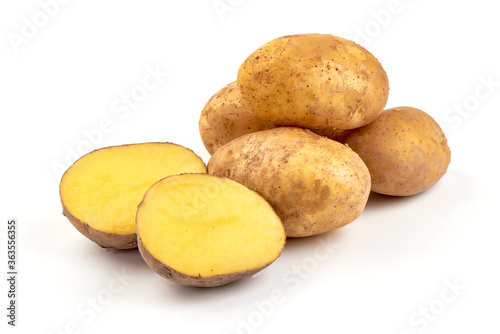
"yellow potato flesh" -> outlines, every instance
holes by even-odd
[[[202,160],[191,151],[181,146],[167,143],[146,143],[141,144],[118,146],[97,150],[82,157],[69,168],[63,177],[60,187],[60,194],[64,206],[75,218],[97,230],[108,233],[125,234],[135,233],[135,216],[137,208],[148,188],[157,181],[169,175],[189,172],[194,173],[206,173],[206,169]]]
[[[245,271],[266,266],[280,256],[286,238],[281,221],[268,203],[256,193],[232,180],[204,174],[186,174],[166,178],[154,185],[147,193],[138,210],[137,217],[137,232],[144,248],[158,261],[180,273],[195,277],[207,277]]]

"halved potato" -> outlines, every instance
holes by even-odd
[[[230,179],[206,174],[181,174],[167,177],[156,183],[148,190],[138,209],[136,220],[139,250],[147,264],[157,273],[165,278],[184,285],[204,287],[213,287],[223,285],[256,273],[275,261],[282,252],[286,238],[284,228],[279,218],[270,205],[257,193]]]
[[[64,214],[78,231],[104,248],[125,249],[137,247],[135,224],[135,218],[137,207],[149,187],[160,179],[170,175],[188,172],[197,173],[207,173],[203,160],[190,150],[182,146],[169,143],[144,143],[103,148],[85,155],[78,160],[66,171],[61,180],[59,191]]]

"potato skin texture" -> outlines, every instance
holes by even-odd
[[[63,214],[77,230],[81,233],[86,237],[102,247],[110,250],[115,249],[119,250],[132,249],[137,248],[137,237],[135,233],[129,234],[120,234],[103,232],[93,228],[72,215],[66,208],[63,202]]]
[[[451,160],[451,153],[445,136],[442,130],[432,117],[420,109],[409,107],[398,107],[385,110],[375,121],[362,128],[346,131],[342,136],[341,140],[358,153],[369,169],[372,179],[372,191],[382,194],[396,196],[407,196],[420,193],[428,189],[436,183],[446,172]]]
[[[273,122],[259,119],[257,114],[242,101],[236,81],[229,84],[224,87],[211,97],[202,110],[199,121],[199,129],[201,138],[206,148],[210,155],[227,143],[232,140],[246,134],[269,129],[275,128],[280,126]],[[329,138],[335,140],[342,134],[343,130],[331,128],[325,129],[310,129],[315,133]]]
[[[199,129],[202,140],[208,152],[212,154],[219,148],[228,142],[242,135],[276,127],[275,123],[257,118],[254,112],[242,102],[240,93],[236,82],[232,82],[221,89],[208,100],[201,113],[199,121]]]
[[[305,237],[330,231],[341,227],[355,220],[362,212],[366,204],[370,190],[370,175],[364,163],[354,151],[342,144],[315,134],[311,130],[289,127],[281,127],[244,135],[228,143],[214,153],[207,164],[209,174],[228,177],[239,182],[263,196],[273,207],[283,222],[287,237]]]
[[[280,37],[265,44],[249,56],[242,64],[238,71],[237,80],[243,99],[248,106],[256,112],[257,118],[269,120],[281,126],[293,126],[312,129],[334,128],[339,129],[350,129],[363,126],[374,120],[383,110],[387,102],[389,90],[388,77],[380,63],[374,56],[362,47],[351,41],[327,34],[302,34]]]

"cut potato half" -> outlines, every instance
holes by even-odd
[[[267,201],[255,192],[238,183],[227,178],[204,174],[183,174],[168,177],[154,184],[147,192],[138,208],[136,220],[139,250],[147,263],[158,274],[177,283],[190,286],[211,287],[223,285],[256,273],[270,264],[280,256],[286,240],[285,231],[280,219]]]
[[[60,185],[60,195],[63,208],[63,213],[76,228],[89,239],[106,248],[125,249],[137,247],[137,243],[135,227],[135,217],[137,208],[148,188],[159,180],[170,175],[184,173],[206,173],[206,168],[203,160],[190,150],[182,146],[170,143],[143,143],[137,144],[109,147],[97,150],[85,155],[75,162],[63,175]]]

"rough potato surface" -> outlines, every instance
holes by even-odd
[[[276,127],[276,125],[270,121],[257,118],[255,112],[242,102],[237,83],[234,82],[227,85],[211,97],[204,107],[201,113],[199,123],[199,129],[202,140],[208,152],[212,154],[219,148],[228,142],[242,135]]]
[[[385,110],[374,122],[362,128],[346,131],[342,136],[341,140],[358,153],[366,164],[370,172],[372,180],[372,191],[386,195],[399,196],[406,196],[420,193],[428,189],[436,183],[446,172],[451,159],[451,153],[445,135],[434,119],[422,110],[410,107],[398,107]]]
[[[199,123],[199,129],[201,138],[208,152],[212,154],[221,147],[232,140],[246,134],[279,127],[279,125],[267,120],[259,119],[259,114],[255,112],[243,102],[236,82],[232,82],[224,87],[210,98],[201,112]],[[326,129],[310,129],[315,133],[336,140],[341,135],[343,130],[339,130],[331,127]]]
[[[366,125],[375,119],[383,110],[387,102],[389,90],[388,77],[380,63],[370,52],[353,42],[339,37],[325,34],[302,34],[281,37],[266,43],[247,58],[239,68],[237,80],[243,100],[257,114],[256,118],[271,121],[281,126],[292,126],[313,129],[350,129]]]
[[[370,190],[370,176],[364,163],[354,151],[344,145],[304,129],[285,127],[281,127],[245,135],[233,140],[216,151],[207,164],[209,173],[228,177],[246,186],[262,195],[273,207],[283,222],[288,237],[302,237],[327,232],[343,226],[355,220],[364,209]]]

